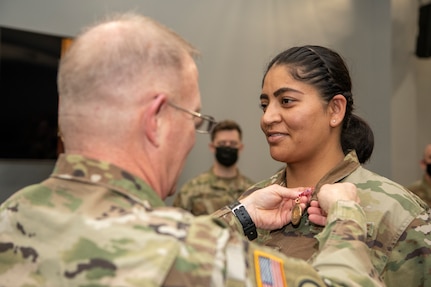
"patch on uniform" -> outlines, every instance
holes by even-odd
[[[257,286],[260,287],[287,287],[286,279],[284,271],[283,261],[279,258],[271,254],[256,250],[254,253],[254,258]]]

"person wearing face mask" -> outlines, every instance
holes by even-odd
[[[417,195],[422,199],[431,207],[431,143],[425,146],[423,157],[420,162],[420,166],[424,173],[422,179],[416,181],[409,185],[407,188]]]
[[[185,183],[174,199],[173,206],[182,208],[189,211],[195,215],[211,214],[236,199],[246,190],[255,183],[245,175],[241,174],[237,166],[240,152],[243,150],[244,146],[242,142],[242,131],[239,125],[235,121],[229,120],[225,120],[218,123],[214,128],[211,134],[211,141],[209,144],[209,149],[214,155],[214,163],[210,169]]]

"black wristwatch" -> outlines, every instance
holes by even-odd
[[[244,205],[237,201],[232,204],[228,205],[234,215],[237,217],[241,224],[243,228],[244,233],[248,238],[249,240],[253,240],[257,238],[257,232],[256,227],[245,207]]]

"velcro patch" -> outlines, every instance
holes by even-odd
[[[286,279],[284,271],[283,261],[279,258],[271,254],[256,250],[254,253],[254,258],[257,286],[260,287],[287,287]]]

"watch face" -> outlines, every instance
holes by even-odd
[[[302,209],[299,204],[295,204],[292,210],[291,217],[291,221],[293,225],[295,225],[299,224],[300,221],[302,216]]]

